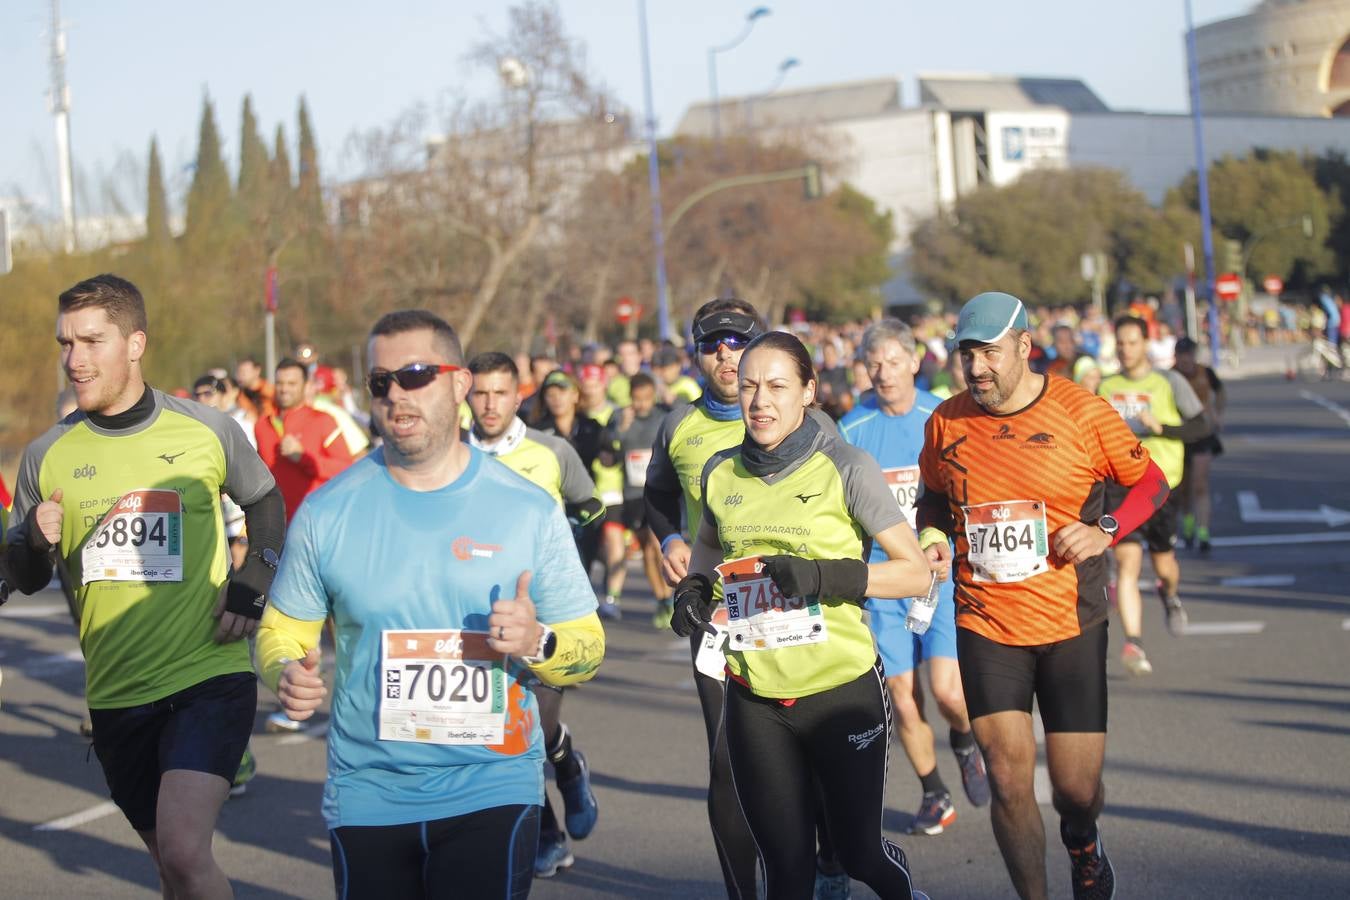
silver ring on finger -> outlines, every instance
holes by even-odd
[[[498,625],[498,633],[497,637],[499,641],[504,641],[504,626]]]

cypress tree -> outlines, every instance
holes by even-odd
[[[185,235],[195,243],[209,239],[213,232],[217,234],[228,225],[226,219],[232,199],[230,178],[222,155],[219,133],[215,124],[212,104],[208,96],[203,101],[196,165],[187,200]]]
[[[146,211],[146,240],[152,247],[161,247],[167,245],[171,240],[167,194],[165,187],[161,160],[156,139],[152,138],[149,153]]]
[[[299,163],[296,206],[302,230],[312,233],[323,233],[325,226],[318,163],[317,145],[311,124],[306,102],[303,95],[300,100],[298,116],[299,138]]]
[[[250,96],[246,95],[243,102],[240,142],[240,161],[238,179],[238,198],[247,222],[254,223],[262,220],[268,215],[270,182],[269,160],[266,146],[258,131],[258,123],[254,113]]]

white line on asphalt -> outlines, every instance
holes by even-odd
[[[0,610],[0,617],[7,618],[40,618],[68,612],[68,607],[64,604],[47,604],[34,606],[21,606],[9,609]]]
[[[1258,634],[1264,631],[1266,623],[1262,621],[1237,621],[1233,622],[1218,622],[1190,623],[1186,626],[1184,634],[1188,636],[1204,636],[1250,634]]]
[[[1344,619],[1342,623],[1342,630],[1350,631],[1350,619]]]
[[[71,829],[117,812],[118,808],[115,803],[108,801],[85,810],[45,823],[34,826],[33,831],[62,831]]]
[[[307,728],[301,732],[280,738],[276,743],[279,746],[291,745],[319,739],[326,735],[330,726],[329,721]]]
[[[1280,587],[1293,585],[1296,580],[1296,575],[1253,575],[1222,578],[1219,584],[1229,587]]]
[[[1254,535],[1219,537],[1212,537],[1210,543],[1215,547],[1264,546],[1282,544],[1296,544],[1350,542],[1350,530],[1345,532]]]
[[[26,674],[32,675],[83,664],[85,660],[80,650],[76,649],[59,654],[47,655],[26,661],[20,666]]]
[[[1308,390],[1300,390],[1300,396],[1320,406],[1338,416],[1344,421],[1347,426],[1350,426],[1350,411],[1336,403],[1320,395]]]

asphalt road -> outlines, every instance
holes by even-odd
[[[1182,551],[1183,590],[1195,632],[1179,639],[1165,633],[1158,608],[1146,597],[1145,641],[1156,673],[1130,680],[1118,663],[1119,631],[1112,635],[1111,714],[1103,832],[1118,874],[1119,897],[1330,897],[1350,892],[1350,770],[1344,765],[1350,719],[1350,383],[1302,384],[1262,380],[1233,383],[1224,454],[1215,469],[1215,549],[1207,559]],[[592,837],[576,845],[577,865],[553,880],[536,882],[534,897],[719,897],[722,885],[704,814],[704,738],[684,644],[649,625],[650,600],[635,591],[626,620],[609,630],[609,656],[596,681],[569,694],[563,713],[593,768],[602,817]],[[157,897],[148,857],[120,815],[108,808],[101,773],[80,736],[82,665],[59,594],[14,598],[0,613],[0,897]],[[280,737],[263,733],[264,697],[254,744],[260,772],[245,796],[226,804],[216,842],[217,854],[241,897],[331,897],[327,839],[318,810],[325,762],[322,734]],[[885,828],[906,847],[918,885],[936,898],[1003,898],[1011,894],[985,812],[958,800],[959,819],[944,836],[918,839],[903,834],[920,797],[916,778],[896,748],[886,798]],[[1046,804],[1052,897],[1068,897],[1067,860],[1055,842],[1056,818]],[[955,765],[945,748],[938,760],[950,783],[957,781]]]

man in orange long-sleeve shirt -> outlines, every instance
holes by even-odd
[[[350,465],[353,459],[340,427],[333,417],[306,404],[304,399],[307,370],[299,361],[288,358],[278,363],[275,374],[275,396],[278,412],[273,416],[260,417],[255,424],[258,452],[274,476],[284,498],[288,523],[306,496]]]

